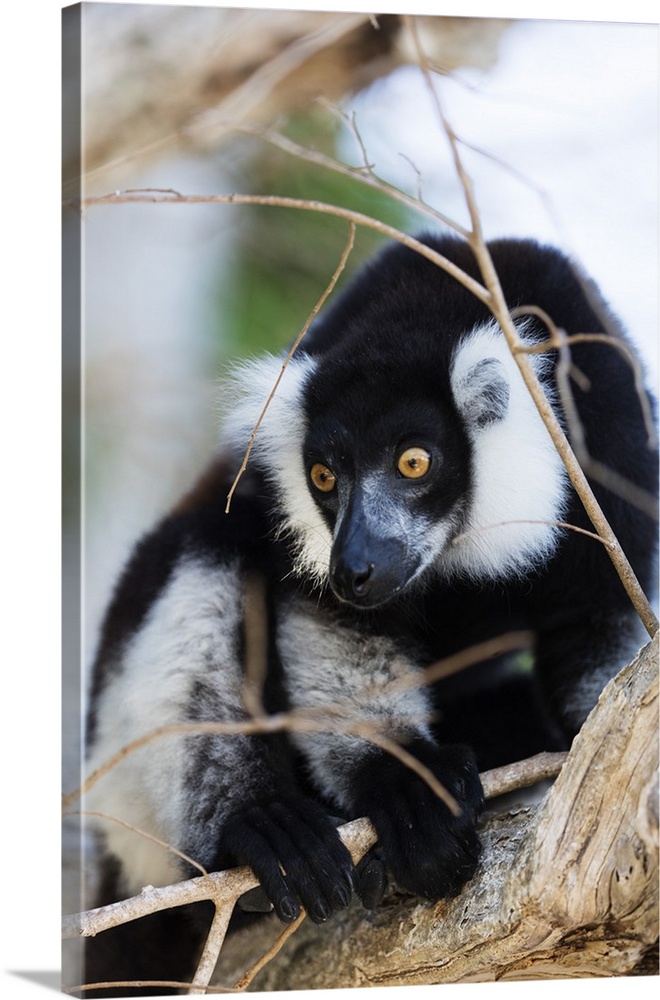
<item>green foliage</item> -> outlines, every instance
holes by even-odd
[[[277,351],[295,338],[328,283],[338,263],[349,233],[345,220],[313,212],[256,206],[241,209],[240,222],[232,248],[232,259],[221,283],[219,310],[219,360],[236,355],[250,355],[265,350]],[[409,228],[409,218],[403,205],[360,182],[278,150],[260,139],[250,140],[250,159],[237,190],[266,195],[272,194],[319,201],[353,209],[403,229]],[[288,121],[285,134],[303,146],[337,157],[342,125],[327,112],[302,113]],[[340,285],[383,240],[376,232],[358,228],[355,245]]]

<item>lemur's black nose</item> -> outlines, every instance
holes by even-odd
[[[374,568],[374,563],[352,565],[348,560],[338,559],[331,568],[331,582],[332,588],[336,595],[346,601],[351,602],[359,601],[369,594],[372,584]]]

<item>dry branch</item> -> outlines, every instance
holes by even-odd
[[[277,379],[268,397],[253,429],[239,470],[228,493],[225,512],[229,512],[232,498],[241,477],[245,471],[257,433],[272,399],[278,388],[285,371],[313,321],[330,295],[344,270],[354,244],[356,226],[354,222],[350,220],[348,238],[338,264],[328,284],[314,306],[305,323],[296,337],[283,362]]]
[[[84,912],[63,917],[62,934],[65,939],[93,936],[121,923],[172,907],[212,898],[217,904],[232,903],[240,896],[259,883],[248,868],[238,868],[218,873],[213,873],[161,888],[145,887],[139,896]],[[486,798],[493,798],[556,776],[559,772],[566,758],[564,753],[545,753],[529,759],[486,772],[481,776]],[[339,833],[356,864],[375,843],[376,837],[372,824],[364,817],[339,826]]]
[[[352,719],[351,706],[342,700],[314,708],[306,708],[273,714],[251,714],[247,720],[196,722],[185,722],[157,727],[126,744],[89,774],[80,786],[62,797],[62,806],[65,813],[105,775],[129,755],[155,741],[172,736],[213,735],[224,736],[265,734],[285,731],[298,732],[312,732],[339,731],[360,736],[373,742],[404,762],[429,783],[447,803],[454,803],[432,775],[397,743],[386,738],[377,722]],[[529,645],[533,633],[525,631],[513,631],[471,646],[428,666],[422,673],[403,677],[390,682],[389,689],[426,685],[457,672],[471,665]],[[253,633],[263,630],[263,616],[254,622],[252,610],[248,614],[250,627],[246,629],[246,647],[250,650],[248,672],[249,683],[244,691],[255,708],[259,707],[258,679],[261,669],[252,662],[259,652],[253,648],[262,642]],[[251,580],[246,590],[246,610],[249,606],[248,594],[259,601],[258,580]]]
[[[229,135],[227,119],[258,123],[306,106],[319,94],[333,101],[369,85],[414,58],[398,15],[375,16],[363,13],[206,8],[87,5],[82,14],[82,43],[85,54],[83,106],[85,122],[82,156],[87,183],[120,184],[131,171],[141,170],[156,158],[182,150],[201,152],[216,150]],[[429,17],[418,19],[433,59],[447,71],[465,65],[488,67],[495,61],[500,36],[509,22],[495,18]],[[77,137],[71,136],[71,149],[65,141],[64,176],[77,174],[76,149]],[[77,36],[75,15],[64,19],[65,56]],[[73,58],[64,60],[65,70],[79,71],[78,62]]]
[[[590,455],[570,384],[570,378],[579,383],[587,390],[590,386],[589,382],[573,363],[569,348],[574,344],[598,342],[619,351],[627,361],[633,373],[637,398],[645,423],[647,435],[647,447],[651,450],[657,448],[657,437],[651,405],[644,386],[643,374],[640,362],[628,344],[620,338],[604,333],[580,333],[569,335],[563,330],[559,329],[545,311],[536,306],[518,306],[510,312],[513,319],[525,315],[536,315],[548,328],[550,336],[547,341],[532,345],[523,343],[517,350],[520,354],[539,354],[551,349],[558,350],[560,359],[556,369],[558,393],[567,422],[569,438],[579,464],[588,475],[654,519],[658,519],[657,499],[652,495]]]
[[[434,83],[429,59],[423,48],[415,19],[407,16],[406,20],[421,69],[443,130],[449,141],[456,172],[460,180],[471,222],[472,229],[467,238],[477,261],[484,284],[489,294],[489,306],[503,333],[529,392],[563,462],[569,477],[598,535],[607,543],[606,547],[611,560],[640,618],[651,637],[658,633],[658,620],[617,538],[598,503],[585,474],[572,448],[527,356],[521,349],[522,344],[504,294],[482,230],[479,211],[471,179],[464,167],[457,137],[445,114]]]
[[[237,132],[258,137],[299,160],[330,170],[352,180],[358,179],[363,184],[389,196],[403,205],[410,211],[430,217],[436,223],[451,230],[466,238],[469,232],[454,219],[423,201],[419,194],[412,196],[376,175],[370,166],[350,167],[331,156],[303,146],[284,135],[269,129],[228,122],[227,127]],[[364,147],[360,138],[360,148]]]
[[[490,305],[491,295],[485,287],[444,256],[425,244],[398,229],[364,213],[326,202],[284,196],[248,195],[235,193],[210,195],[186,195],[174,190],[146,188],[142,189],[128,189],[97,196],[84,197],[81,204],[84,209],[102,205],[137,204],[196,204],[257,205],[307,211],[336,217],[380,233],[384,237],[401,243],[443,269],[486,305]],[[71,202],[73,208],[79,207],[75,202]]]

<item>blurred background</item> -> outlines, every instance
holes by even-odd
[[[65,329],[64,479],[65,545],[69,600],[65,600],[65,783],[75,787],[80,751],[80,705],[84,692],[83,672],[93,655],[101,615],[130,546],[189,486],[214,450],[222,367],[241,354],[278,350],[298,333],[337,265],[347,237],[347,223],[325,215],[270,207],[136,204],[64,208],[64,243],[70,278],[70,329]],[[370,163],[374,173],[461,223],[468,223],[463,194],[404,19],[399,16],[92,3],[64,12],[64,200],[148,186],[193,195],[235,192],[286,195],[348,206],[414,233],[431,225],[424,216],[352,178],[291,155],[236,125],[265,127],[355,168]],[[415,20],[448,118],[461,141],[487,236],[533,236],[567,249],[590,272],[640,348],[652,387],[658,379],[658,25],[416,16]],[[360,229],[348,273],[381,242],[377,233]],[[76,878],[72,877],[64,909],[78,909]],[[77,870],[65,842],[65,870]]]

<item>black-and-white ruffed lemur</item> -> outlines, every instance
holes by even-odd
[[[398,243],[384,249],[315,321],[287,369],[255,439],[248,468],[225,514],[226,498],[253,427],[282,366],[282,356],[245,362],[235,373],[223,447],[231,461],[217,463],[192,493],[137,546],[119,582],[103,627],[92,677],[88,740],[90,770],[135,738],[171,723],[243,720],[245,580],[255,575],[265,584],[268,647],[263,701],[268,712],[342,705],[342,729],[257,735],[167,737],[131,754],[95,785],[87,804],[169,843],[211,871],[247,863],[281,921],[292,921],[303,908],[320,923],[358,893],[369,906],[380,896],[385,868],[399,887],[432,901],[458,893],[475,872],[481,851],[475,826],[483,803],[478,771],[571,741],[608,678],[635,655],[645,636],[603,545],[558,523],[591,528],[500,330],[483,304],[444,270]],[[572,362],[582,375],[570,385],[589,452],[595,459],[654,496],[659,472],[629,358],[612,343],[586,341],[571,345]],[[540,306],[566,334],[607,331],[630,348],[595,288],[562,253],[531,241],[511,239],[489,244],[508,306]],[[106,860],[101,902],[198,874],[181,858],[117,822],[101,824]],[[595,481],[592,487],[643,587],[653,584],[657,523],[635,506]],[[480,664],[430,686],[422,684],[425,666],[483,640],[522,628],[533,634],[534,672],[520,673],[511,657]],[[149,968],[135,963],[137,924],[98,936],[87,970],[94,978],[185,975],[172,946],[159,946],[159,961]],[[351,723],[375,725],[426,765],[461,805],[458,817],[398,759],[351,730]],[[370,817],[380,839],[376,864],[361,879],[335,829],[340,818]],[[468,245],[456,238],[424,236],[423,241],[477,278],[478,270]],[[557,352],[531,355],[548,399],[565,425],[556,379]],[[518,321],[522,338],[530,344],[548,338],[543,322],[529,315]],[[172,912],[160,918],[179,944],[188,940]]]

